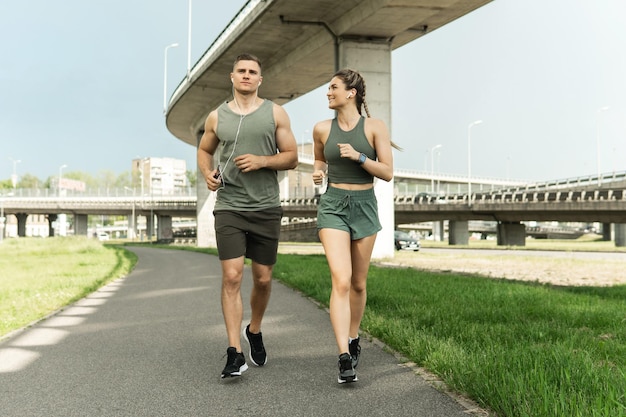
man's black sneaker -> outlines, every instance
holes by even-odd
[[[352,359],[349,353],[342,353],[339,357],[338,365],[339,369],[338,383],[347,383],[354,382],[358,381],[355,370],[352,365]]]
[[[349,352],[351,356],[352,360],[352,364],[353,368],[356,368],[359,362],[360,352],[361,352],[361,348],[359,344],[361,338],[357,338],[352,340],[349,344]]]
[[[245,358],[242,352],[237,352],[235,347],[228,347],[226,357],[227,355],[227,361],[226,365],[221,374],[221,378],[241,376],[242,372],[246,371],[248,367],[246,363]]]
[[[243,331],[243,335],[250,347],[249,356],[252,363],[257,366],[264,366],[267,362],[267,355],[264,346],[261,332],[255,334],[249,331],[249,325],[247,325]]]

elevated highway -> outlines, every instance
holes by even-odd
[[[490,2],[490,0],[362,0],[333,1],[329,0],[250,0],[192,68],[175,90],[166,109],[166,126],[175,137],[197,147],[207,115],[221,103],[230,98],[232,85],[228,77],[235,57],[243,52],[255,53],[262,61],[264,81],[259,96],[284,104],[324,84],[338,68],[350,67],[359,70],[367,81],[367,100],[370,111],[391,126],[391,51],[447,24]],[[383,228],[374,248],[374,258],[393,256],[393,181],[376,183],[376,194],[379,198],[379,211]],[[210,246],[215,244],[212,213],[214,204],[206,191],[198,189],[198,246]]]
[[[490,2],[492,0],[345,0],[341,1],[327,0],[249,0],[183,79],[172,95],[166,110],[166,126],[175,137],[195,147],[208,113],[232,96],[229,76],[235,56],[243,52],[255,53],[262,61],[264,80],[260,95],[282,105],[313,90],[327,82],[338,66],[347,64],[341,47],[348,42],[381,43],[394,50],[443,26]],[[356,67],[374,66],[365,58],[360,63],[352,62]],[[378,96],[373,83],[368,83],[372,89],[372,97]]]

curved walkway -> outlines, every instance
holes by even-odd
[[[217,257],[194,252],[137,247],[132,249],[139,257],[136,267],[130,275],[111,284],[29,328],[14,334],[0,343],[0,413],[3,417],[52,416],[168,416],[358,416],[467,417],[470,413],[466,407],[435,388],[376,343],[364,341],[358,383],[338,385],[336,381],[336,353],[328,313],[306,298],[276,281],[263,328],[268,357],[268,364],[261,368],[252,366],[239,378],[220,380],[220,373],[225,362],[226,339],[220,304],[220,266]],[[246,268],[243,288],[244,304],[244,324],[249,317],[250,269]]]

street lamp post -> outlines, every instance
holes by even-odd
[[[476,125],[482,123],[482,120],[477,120],[469,124],[468,129],[468,201],[470,205],[471,203],[472,188],[471,177],[471,128]]]
[[[434,193],[434,152],[435,150],[440,148],[444,145],[440,144],[439,144],[431,148],[430,153],[431,151],[431,193]]]
[[[163,103],[163,112],[165,115],[167,108],[167,59],[168,51],[170,48],[177,47],[179,43],[173,43],[165,47],[164,52],[164,82]]]
[[[58,187],[58,192],[59,198],[61,195],[61,186],[62,174],[62,170],[67,167],[67,164],[64,164],[59,167],[59,173],[57,189]]]
[[[607,106],[603,106],[597,110],[596,125],[596,131],[597,129],[596,135],[597,169],[597,177],[598,185],[601,185],[601,177],[600,154],[600,122],[599,120],[601,112],[608,110],[611,107]]]
[[[188,49],[187,54],[187,80],[189,81],[190,76],[191,62],[191,40],[192,34],[191,36],[192,20],[192,0],[188,0],[188,40],[187,45]]]
[[[16,164],[21,162],[21,160],[14,160],[14,159],[10,157],[8,158],[12,161],[13,165],[12,178],[11,176],[12,184],[14,189],[16,188],[17,180]]]

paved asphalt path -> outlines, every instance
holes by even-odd
[[[0,345],[0,417],[53,416],[278,416],[357,416],[468,417],[468,409],[449,396],[435,389],[378,344],[365,341],[362,345],[362,360],[358,369],[359,382],[338,385],[335,344],[327,311],[275,280],[271,301],[262,327],[269,362],[261,368],[252,365],[240,378],[220,379],[227,345],[220,304],[220,266],[216,257],[195,252],[136,247],[131,249],[140,257],[130,276],[116,281],[31,327],[5,338]],[[249,317],[250,270],[246,266],[243,289],[245,326]]]

